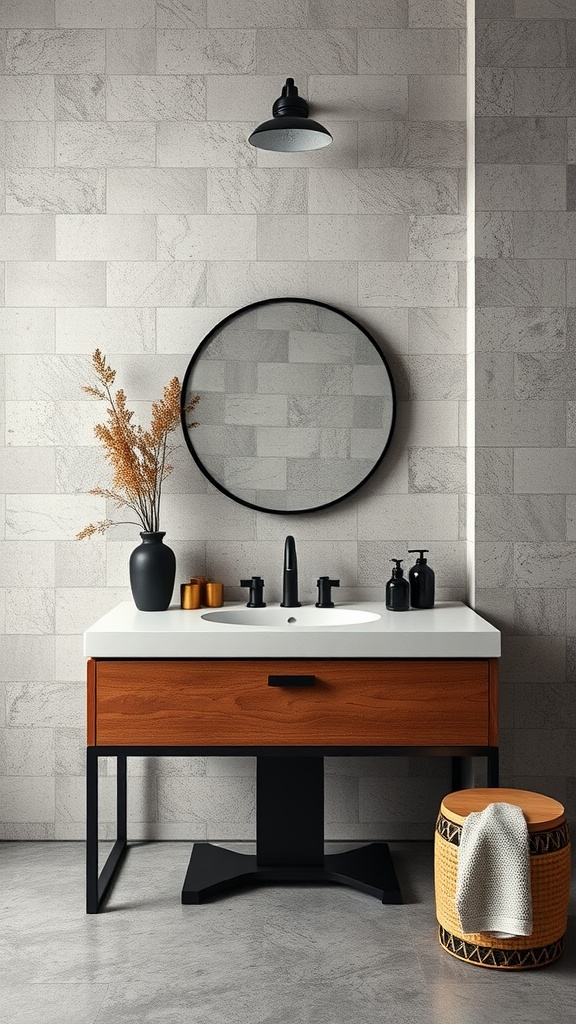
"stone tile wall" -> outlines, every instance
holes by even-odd
[[[561,0],[516,0],[515,5],[478,0],[476,28],[478,89],[476,113],[477,208],[476,261],[476,586],[477,608],[503,630],[501,704],[503,771],[505,783],[550,794],[564,802],[572,819],[576,813],[574,749],[576,738],[574,706],[576,610],[576,535],[574,527],[576,480],[575,438],[573,427],[576,390],[574,260],[576,256],[572,138],[576,115],[576,6]]]
[[[226,581],[228,598],[242,598],[236,581],[255,572],[265,576],[270,601],[279,597],[283,539],[291,531],[297,538],[304,596],[311,600],[319,573],[342,578],[341,599],[382,598],[392,556],[407,556],[407,547],[430,547],[440,598],[463,598],[466,585],[464,523],[465,467],[465,155],[464,0],[69,0],[0,0],[0,143],[5,168],[0,195],[0,260],[5,261],[5,305],[0,311],[0,364],[4,404],[0,435],[0,471],[5,494],[0,503],[0,836],[79,839],[84,833],[84,666],[81,643],[82,629],[127,594],[127,562],[137,531],[128,526],[81,545],[72,538],[82,525],[106,510],[87,490],[109,478],[92,433],[103,409],[80,392],[94,347],[104,349],[140,416],[172,374],[183,375],[193,349],[212,326],[238,306],[276,295],[308,296],[340,306],[372,331],[392,364],[399,400],[397,436],[379,472],[356,497],[322,514],[292,518],[257,514],[212,491],[183,448],[163,499],[163,525],[177,554],[179,578],[206,571]],[[215,759],[134,763],[130,780],[132,836],[250,838],[254,828],[254,771],[252,761]],[[441,762],[360,759],[328,763],[327,832],[333,838],[417,837],[428,834],[449,775]],[[250,130],[267,116],[286,76],[291,74],[335,139],[328,151],[309,154],[259,154],[246,143]],[[524,289],[558,306],[563,286],[554,259],[536,259],[528,280],[521,257],[511,258],[504,283],[498,266],[486,265],[484,291]],[[553,410],[565,403],[550,387],[535,400],[519,394],[514,428],[523,439],[530,428],[548,448],[561,443]],[[544,198],[560,213],[558,166],[544,175],[511,177],[505,194]],[[562,519],[557,500],[517,496],[522,508],[536,508],[558,545]],[[494,77],[486,76],[485,90],[499,114],[514,115],[506,90],[516,71],[506,65],[497,72],[505,84],[496,100]],[[496,249],[509,238],[508,206],[499,207],[484,229]],[[506,322],[506,337],[524,339],[531,329],[517,310]],[[104,818],[113,821],[111,778],[103,776]],[[485,507],[487,538],[498,532],[499,510]],[[541,332],[563,357],[554,324],[547,318]],[[528,361],[522,368],[526,388],[539,370]],[[497,477],[513,471],[495,458],[489,464]],[[549,33],[545,52],[557,53],[558,37]],[[508,421],[498,392],[494,416]],[[560,145],[550,126],[549,151]],[[521,540],[538,544],[533,531]]]

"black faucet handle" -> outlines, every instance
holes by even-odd
[[[315,606],[319,608],[330,608],[334,607],[334,603],[331,598],[331,587],[340,587],[340,580],[335,580],[331,579],[327,576],[323,576],[317,580],[318,594],[318,600]]]
[[[249,587],[249,600],[247,603],[247,607],[256,608],[266,607],[266,603],[263,600],[264,580],[259,576],[254,576],[250,579],[245,579],[240,581],[240,587]]]

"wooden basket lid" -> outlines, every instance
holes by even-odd
[[[521,807],[525,816],[529,833],[551,828],[564,822],[565,818],[565,809],[559,801],[539,793],[517,789],[505,788],[476,788],[452,792],[443,798],[441,811],[449,820],[461,825],[470,813],[484,810],[490,803],[505,802]]]

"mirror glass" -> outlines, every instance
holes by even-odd
[[[263,511],[281,513],[315,510],[333,504],[353,492],[376,470],[391,440],[395,417],[394,387],[386,360],[366,330],[346,314],[321,302],[293,298],[265,300],[240,309],[212,329],[193,355],[183,380],[182,405],[197,393],[201,399],[192,416],[200,425],[184,429],[185,441],[200,468],[217,488],[238,502]]]

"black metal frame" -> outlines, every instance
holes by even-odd
[[[499,786],[498,748],[489,746],[451,747],[328,746],[314,747],[88,746],[87,758],[86,913],[98,913],[113,883],[128,850],[127,827],[127,756],[231,756],[248,755],[257,757],[257,854],[252,855],[237,853],[206,843],[194,843],[182,893],[182,903],[196,905],[215,894],[247,883],[288,882],[339,882],[375,896],[388,904],[403,902],[387,843],[374,843],[343,854],[324,855],[323,816],[323,758],[327,756],[443,756],[452,758],[452,789],[467,788],[474,785],[472,757],[487,758],[487,783],[490,788]],[[98,759],[113,756],[117,761],[117,820],[116,839],[100,873],[98,861]]]
[[[356,492],[377,470],[390,446],[395,428],[397,412],[397,402],[395,388],[390,366],[382,350],[367,329],[354,318],[339,308],[321,301],[300,297],[287,296],[270,298],[252,303],[238,309],[224,318],[208,332],[194,353],[185,372],[181,392],[181,424],[185,442],[195,462],[202,473],[217,489],[236,502],[254,510],[277,515],[297,515],[306,512],[313,512],[333,506]],[[263,306],[273,305],[282,303],[297,303],[315,306],[337,313],[358,328],[372,345],[383,363],[389,378],[392,398],[392,415],[389,433],[380,455],[364,478],[343,494],[328,502],[303,509],[277,509],[260,506],[243,499],[229,490],[211,474],[196,451],[187,423],[186,407],[189,382],[196,364],[213,338],[228,323],[248,312]]]

